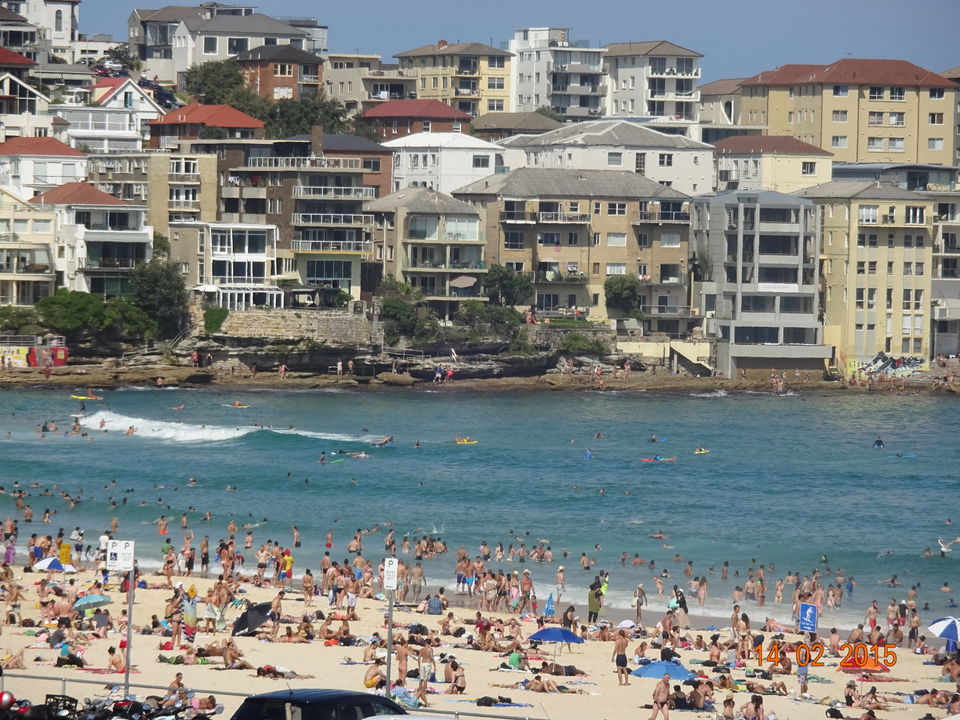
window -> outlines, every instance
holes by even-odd
[[[488,56],[488,67],[493,68],[505,68],[505,60],[504,56]]]
[[[454,122],[453,121],[451,130],[454,132],[458,133],[462,132],[462,126],[461,122]]]
[[[622,275],[626,274],[626,265],[623,263],[608,263],[606,266],[606,275],[610,276],[613,275]]]
[[[872,86],[869,91],[869,100],[883,100],[884,96],[884,87]]]
[[[283,86],[279,87],[273,87],[273,99],[277,100],[284,99],[292,99],[293,95],[293,88],[288,86]]]
[[[866,271],[866,261],[858,261],[856,265],[856,275],[864,275]]]
[[[913,236],[909,234],[904,234],[904,248],[913,248]]]
[[[422,132],[427,133],[431,132],[432,124],[431,120],[423,120],[421,125],[422,127]]]
[[[925,208],[922,206],[906,206],[906,224],[924,224],[925,220]]]
[[[834,148],[848,148],[848,140],[847,136],[832,136],[831,145]]]
[[[377,158],[364,158],[362,164],[364,169],[368,170],[372,172],[381,172],[381,159]]]
[[[914,310],[922,310],[923,302],[923,295],[924,291],[921,289],[916,289],[914,292]]]
[[[876,224],[878,216],[879,206],[875,205],[860,205],[858,208],[858,219],[860,224]]]
[[[877,261],[868,261],[868,274],[873,275],[877,275]]]
[[[847,85],[833,85],[833,96],[838,97],[847,97],[849,93],[849,89]]]
[[[856,288],[855,297],[855,301],[856,309],[865,309],[865,288]]]
[[[607,162],[608,166],[613,166],[618,167],[622,166],[622,152],[607,152]]]
[[[569,232],[567,236],[567,246],[579,246],[579,234],[576,232]]]
[[[132,109],[134,106],[133,97],[133,93],[128,91],[123,93],[123,107],[127,109]]]
[[[539,233],[537,239],[540,246],[560,246],[561,242],[561,235],[557,232],[548,232],[546,233]]]
[[[626,214],[626,203],[622,203],[608,202],[607,205],[607,214],[613,216],[621,216]]]
[[[866,237],[864,233],[859,233],[857,237],[857,247],[865,247],[866,243]]]
[[[503,90],[505,87],[505,78],[501,77],[487,77],[487,88],[493,90]]]
[[[607,233],[607,247],[626,247],[626,233]]]
[[[63,14],[62,10],[57,10],[55,14],[55,32],[63,32]]]
[[[659,153],[659,166],[664,167],[673,167],[673,155],[669,153]]]
[[[474,155],[472,159],[472,168],[490,168],[490,155]]]
[[[902,292],[902,310],[910,310],[912,305],[912,291],[909,289],[904,289]]]
[[[944,150],[944,138],[928,138],[928,150]]]
[[[647,263],[638,263],[637,268],[637,274],[638,278],[644,278],[649,276],[648,264]]]
[[[897,127],[903,127],[905,124],[905,113],[901,112],[891,112],[888,117],[889,125]]]
[[[920,276],[924,275],[925,268],[923,262],[916,262],[914,267],[915,275]]]
[[[680,235],[676,233],[662,233],[660,239],[660,247],[671,247],[676,248],[680,247]]]
[[[506,231],[505,236],[504,245],[505,249],[520,250],[524,249],[524,240],[523,233],[519,231]]]
[[[928,113],[928,120],[929,124],[934,125],[944,125],[944,113]]]
[[[249,47],[249,38],[228,38],[227,43],[227,52],[231,55],[235,55],[247,51]]]
[[[793,124],[795,116],[794,112],[790,111],[788,113],[787,121],[789,124]]]
[[[876,288],[869,288],[867,292],[867,309],[875,309],[876,305]]]
[[[868,137],[867,142],[867,148],[868,152],[883,152],[883,138],[879,137]]]
[[[848,110],[832,110],[832,122],[847,122],[848,118]]]
[[[488,99],[487,104],[487,111],[504,111],[504,99]]]
[[[904,152],[904,138],[892,138],[888,138],[888,150],[891,152]]]
[[[873,126],[881,126],[883,123],[884,112],[870,111],[868,117],[868,125]]]
[[[802,162],[802,175],[816,175],[816,162]]]
[[[944,96],[944,88],[929,88],[929,99],[942,99]]]
[[[432,89],[438,89],[439,87],[439,78],[437,77],[433,77],[432,80]]]
[[[205,36],[203,39],[203,54],[218,54],[218,38],[216,37]]]
[[[648,233],[637,233],[637,242],[639,247],[643,248],[650,247],[650,242]]]
[[[905,91],[903,87],[890,87],[890,101],[903,101],[905,98]]]

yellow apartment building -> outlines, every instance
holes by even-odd
[[[785,65],[773,71],[761,73],[742,82],[741,119],[748,124],[765,126],[765,134],[791,136],[834,153],[834,162],[893,162],[953,165],[957,158],[957,99],[960,88],[942,76],[906,61],[846,58],[829,65]]]
[[[755,192],[765,190],[788,193],[832,181],[832,154],[815,146],[787,136],[731,136],[714,142],[716,175],[714,187],[719,191],[734,190]]]
[[[512,53],[480,43],[449,43],[441,41],[435,44],[403,52],[395,55],[405,76],[414,71],[417,77],[416,94],[418,99],[431,99],[438,100],[475,117],[490,112],[503,112],[509,110],[511,93],[510,78]]]
[[[835,346],[837,367],[845,377],[870,364],[879,352],[895,358],[906,358],[918,368],[927,366],[931,347],[931,285],[934,274],[933,255],[935,202],[932,198],[888,184],[871,181],[835,181],[800,191],[797,195],[811,199],[822,208],[821,280],[824,321],[824,343]]]

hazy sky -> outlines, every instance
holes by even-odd
[[[905,59],[937,72],[960,64],[960,45],[956,41],[960,18],[960,0],[620,0],[484,0],[461,2],[433,0],[410,0],[406,2],[367,0],[327,3],[305,0],[277,0],[259,4],[259,11],[276,17],[313,16],[330,27],[330,51],[379,53],[389,62],[394,53],[442,40],[453,42],[477,41],[500,46],[518,27],[555,26],[572,28],[571,38],[588,40],[592,46],[614,42],[665,39],[702,53],[703,80],[745,76],[786,63],[826,63],[845,57]],[[83,0],[81,6],[81,33],[108,32],[119,40],[126,40],[126,20],[135,5],[131,0]],[[160,7],[163,0],[141,0],[141,7]],[[190,4],[190,0],[170,0],[171,4]]]

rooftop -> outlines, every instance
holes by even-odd
[[[651,56],[704,57],[700,53],[680,46],[668,41],[660,40],[658,41],[642,41],[618,43],[611,43],[604,46],[607,51],[607,57],[644,55]]]
[[[749,199],[749,203],[754,203],[764,206],[785,206],[810,205],[811,201],[796,194],[787,194],[769,190],[751,191],[738,189],[722,191],[697,197],[694,201],[710,203],[717,201],[722,203],[730,201],[739,202],[741,198]]]
[[[323,134],[322,146],[323,152],[388,152],[388,149],[381,145],[364,137],[351,134]],[[283,139],[275,142],[297,142],[308,143],[313,140],[310,135],[304,134]],[[271,142],[261,140],[260,142]]]
[[[872,180],[848,180],[844,181],[833,181],[801,190],[795,194],[801,197],[816,199],[827,199],[834,198],[880,200],[911,200],[919,202],[926,202],[927,198],[914,192],[904,190],[893,184],[879,182]]]
[[[766,71],[744,81],[741,85],[748,86],[766,85],[781,86],[804,84],[824,84],[837,83],[857,85],[886,85],[918,87],[957,87],[943,76],[904,60],[845,58],[829,65],[784,65],[772,71]]]
[[[0,156],[45,156],[68,157],[86,157],[86,155],[54,138],[48,137],[13,137],[0,144]]]
[[[468,121],[472,119],[469,114],[455,109],[439,101],[430,99],[423,99],[409,100],[405,99],[385,102],[367,110],[360,116],[366,119],[387,118],[424,119],[435,120]]]
[[[667,134],[626,120],[616,120],[612,119],[566,124],[555,130],[538,135],[520,135],[502,140],[504,146],[517,147],[527,147],[561,145],[592,146],[623,146],[653,148],[688,149],[713,149],[710,145],[692,140],[684,136]]]
[[[496,150],[503,150],[502,146],[467,134],[456,132],[424,132],[407,135],[393,140],[384,142],[383,146],[390,149],[401,148],[458,148]]]
[[[7,48],[0,47],[0,66],[34,66],[38,64],[36,62]]]
[[[270,35],[291,36],[305,36],[307,32],[289,24],[260,13],[256,13],[249,15],[217,15],[211,18],[193,17],[181,20],[191,33],[237,33],[258,36]]]
[[[721,95],[740,94],[741,90],[740,85],[748,78],[731,78],[727,79],[722,79],[701,85],[697,88],[701,95]]]
[[[0,22],[8,22],[29,24],[25,17],[10,10],[4,6],[0,6]]]
[[[473,130],[511,130],[531,132],[544,132],[563,127],[562,123],[541,113],[533,111],[534,112],[493,112],[482,115],[472,121]]]
[[[640,198],[687,199],[687,195],[633,172],[609,170],[592,170],[533,168],[520,168],[505,174],[497,174],[469,184],[455,191],[453,195],[496,195],[514,198],[568,197],[577,198],[622,198],[634,200]]]
[[[813,155],[832,156],[832,153],[810,144],[789,136],[732,136],[721,139],[714,144],[715,151],[719,154],[772,154],[795,155]]]
[[[235,128],[262,128],[265,123],[228,105],[203,105],[194,103],[172,111],[162,117],[149,121],[149,125],[197,124],[212,127]]]
[[[270,61],[282,61],[286,62],[319,64],[324,62],[323,58],[288,44],[278,45],[264,45],[236,55],[234,59],[241,63],[247,62]]]
[[[495,48],[485,44],[475,42],[461,43],[448,43],[440,40],[438,43],[395,54],[396,58],[442,55],[453,56],[458,55],[512,57],[513,53]]]
[[[416,213],[436,215],[457,214],[471,215],[476,216],[477,212],[471,205],[447,195],[428,188],[407,188],[364,204],[364,212],[394,212],[400,209],[404,209],[409,213]]]
[[[126,202],[96,188],[85,182],[73,182],[64,184],[31,198],[31,202],[42,204],[65,205],[101,205],[130,206]]]
[[[199,5],[185,6],[170,5],[157,9],[137,9],[133,11],[139,16],[141,21],[160,22],[176,22],[191,17],[201,17],[205,15],[211,6],[217,5],[217,3],[204,3]]]
[[[960,78],[960,64],[944,71],[939,74],[944,77],[955,80]]]

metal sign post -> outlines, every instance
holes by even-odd
[[[398,558],[385,558],[384,563],[384,587],[388,592],[387,638],[386,675],[387,679],[386,696],[392,699],[391,684],[391,671],[393,647],[393,613],[395,594],[398,584]]]
[[[124,697],[128,696],[130,687],[130,672],[132,653],[133,608],[136,584],[136,579],[134,570],[135,562],[135,543],[131,541],[109,540],[107,544],[106,567],[108,571],[128,572],[127,609],[128,616],[127,621],[126,644],[124,679]]]

